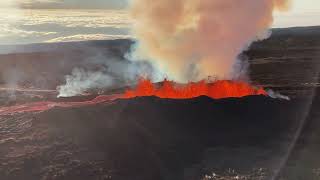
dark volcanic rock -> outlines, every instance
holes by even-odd
[[[110,179],[147,180],[166,179],[200,179],[203,174],[209,172],[215,168],[204,161],[209,158],[217,162],[221,161],[221,157],[207,155],[212,150],[217,152],[216,148],[226,148],[249,147],[271,150],[271,153],[255,151],[248,151],[252,156],[246,156],[247,162],[243,162],[241,169],[255,168],[257,164],[265,166],[272,166],[274,162],[265,163],[265,159],[271,158],[283,153],[283,148],[280,143],[286,145],[295,129],[299,116],[297,109],[298,100],[292,101],[277,100],[261,96],[252,96],[252,97],[215,100],[205,97],[186,100],[179,100],[161,99],[154,97],[148,97],[125,100],[118,100],[111,104],[104,104],[88,107],[69,109],[58,108],[38,114],[28,114],[11,117],[1,117],[0,122],[0,173],[1,179],[10,180],[64,179],[69,180]],[[237,151],[230,152],[224,151],[226,155],[224,159],[229,156],[236,156]],[[255,152],[260,157],[253,157]]]

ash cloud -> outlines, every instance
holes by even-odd
[[[238,56],[244,50],[248,48],[253,41],[263,39],[269,36],[268,28],[272,25],[273,19],[273,12],[276,10],[286,10],[289,5],[289,0],[244,0],[240,1],[228,0],[161,0],[157,1],[145,0],[132,0],[130,8],[131,14],[134,20],[133,31],[134,36],[138,39],[134,60],[146,59],[150,62],[164,75],[175,81],[182,82],[195,81],[207,78],[209,76],[215,76],[221,79],[231,79],[237,76],[237,73],[242,72],[237,68],[244,67],[239,65],[240,62]]]

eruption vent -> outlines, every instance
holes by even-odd
[[[202,96],[207,96],[216,99],[232,97],[242,97],[252,95],[267,95],[267,93],[264,89],[256,87],[251,86],[244,82],[238,82],[222,80],[211,83],[209,83],[202,81],[195,83],[190,83],[186,85],[180,85],[170,81],[165,80],[159,87],[155,85],[149,80],[145,79],[141,79],[137,85],[136,89],[126,91],[124,98],[131,98],[139,96],[156,96],[161,98],[180,99],[188,99],[197,97]]]
[[[243,71],[237,58],[240,53],[250,45],[254,41],[268,37],[267,31],[273,21],[273,10],[285,10],[288,5],[288,0],[156,0],[132,0],[131,9],[132,16],[135,21],[133,29],[133,32],[138,41],[137,45],[133,54],[133,59],[144,60],[151,61],[156,68],[160,71],[160,75],[165,76],[175,81],[181,82],[198,81],[213,75],[221,79],[230,79],[239,78],[239,71]]]

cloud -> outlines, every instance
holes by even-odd
[[[16,0],[1,0],[0,3],[0,8],[13,8],[17,6],[18,5],[18,1]]]
[[[128,28],[131,23],[127,12],[121,11],[100,11],[90,10],[86,11],[74,10],[34,10],[30,13],[26,12],[21,20],[24,25],[28,25],[32,26],[35,25],[50,24],[54,24],[67,27],[79,27],[98,28],[103,27],[124,28]]]
[[[85,0],[20,0],[18,5],[22,8],[31,9],[120,9],[125,8],[127,4],[127,0],[89,0],[91,1]]]
[[[42,36],[56,34],[56,32],[52,32],[36,31],[27,31],[20,29],[14,27],[7,24],[0,24],[0,36],[8,36],[9,34],[14,35],[20,36],[21,37],[25,37],[30,35],[37,36]]]
[[[28,40],[32,41],[36,39],[51,38],[49,37],[57,35],[57,32],[43,31],[38,31],[26,30],[20,29],[16,27],[9,24],[0,24],[0,44],[11,44],[15,41],[18,42],[13,44],[17,44],[23,43]]]
[[[127,12],[123,11],[105,10],[58,10],[19,10],[17,13],[10,9],[2,9],[0,12],[0,44],[20,44],[37,43],[50,42],[73,41],[96,40],[129,38],[131,22]]]
[[[76,35],[68,36],[64,37],[60,37],[48,40],[47,43],[61,42],[65,42],[82,41],[99,40],[106,40],[123,39],[128,39],[132,37],[128,35],[115,35],[97,34],[78,34]]]

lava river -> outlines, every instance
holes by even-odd
[[[21,113],[34,112],[41,112],[49,110],[55,107],[67,108],[74,107],[79,107],[93,105],[101,103],[111,102],[122,97],[121,95],[100,95],[93,99],[88,101],[76,102],[54,102],[48,101],[36,102],[28,103],[20,105],[17,105],[5,107],[0,107],[0,116],[3,115],[9,115]]]
[[[217,81],[210,83],[205,82],[207,81],[202,81],[194,83],[190,83],[182,85],[166,80],[156,85],[149,80],[145,79],[141,79],[138,83],[135,89],[127,90],[124,94],[106,95],[101,95],[91,100],[79,102],[52,102],[48,101],[27,103],[27,104],[16,105],[7,107],[0,107],[0,115],[9,115],[21,113],[34,112],[41,112],[49,110],[55,107],[68,108],[75,107],[79,107],[93,105],[103,103],[111,103],[117,99],[128,99],[136,97],[147,96],[156,96],[160,98],[177,99],[188,99],[197,97],[202,96],[206,96],[210,97],[214,99],[219,99],[233,97],[241,97],[253,95],[267,95],[267,92],[262,88],[252,86],[247,83],[243,82],[229,81],[225,80],[221,81]]]

